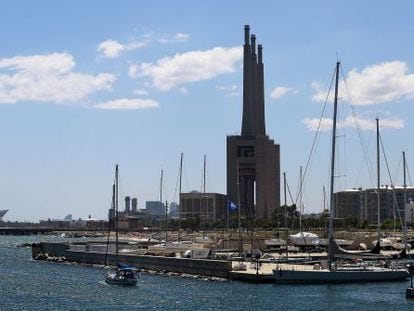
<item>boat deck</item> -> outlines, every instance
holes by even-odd
[[[286,264],[274,263],[260,262],[259,269],[256,269],[256,263],[252,262],[240,261],[234,261],[232,264],[232,270],[229,274],[231,280],[235,280],[242,281],[250,283],[273,283],[275,280],[273,273],[273,269],[283,269],[294,270],[298,269],[305,270],[312,270],[314,269],[313,265],[300,265]],[[245,266],[245,270],[239,270],[241,265]]]

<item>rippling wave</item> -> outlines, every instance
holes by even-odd
[[[107,285],[103,280],[104,269],[100,268],[79,266],[74,264],[60,264],[31,260],[31,248],[15,248],[18,244],[42,241],[59,238],[42,236],[17,237],[0,235],[0,310],[142,310],[290,310],[376,310],[414,310],[414,301],[405,300],[405,289],[410,282],[365,284],[323,285],[277,285],[271,284],[257,285],[234,282],[218,282],[176,277],[171,277],[141,273],[137,287],[123,287]]]

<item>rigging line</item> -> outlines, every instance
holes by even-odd
[[[182,187],[183,190],[184,188],[189,190],[190,189],[188,180],[187,171],[185,167],[186,164],[184,160],[183,162],[182,172],[184,179],[183,177],[182,183],[184,180],[185,187]]]
[[[409,166],[407,164],[407,155],[406,158],[406,170],[409,182],[410,185],[414,185],[413,184],[410,173],[409,168]]]
[[[120,195],[118,196],[122,199],[124,197],[125,193],[123,192],[123,188],[122,183],[121,176],[118,170],[118,177],[119,193]]]
[[[346,139],[347,131],[345,126],[341,128],[343,133],[342,138],[343,157],[342,161],[337,161],[340,163],[342,163],[343,167],[342,166],[343,171],[343,183],[342,188],[347,188],[347,158],[348,160],[347,153],[347,147],[346,143],[347,143]],[[344,105],[339,105],[342,106],[341,111],[342,109],[342,114],[344,117],[345,119],[345,112]],[[342,182],[342,181],[340,178],[339,181],[340,186]],[[338,157],[339,159],[339,155],[338,153]]]
[[[309,153],[305,167],[305,169],[302,177],[301,184],[303,184],[307,175],[308,170],[310,165],[310,162],[312,158],[312,156],[316,147],[317,140],[319,135],[322,124],[323,116],[324,116],[327,105],[327,104],[332,87],[335,76],[336,66],[333,72],[330,83],[328,91],[326,95],[325,101],[323,107],[319,120],[316,132],[312,143],[310,152]],[[295,202],[297,202],[299,194],[300,193],[297,193]]]
[[[385,164],[387,167],[388,177],[390,178],[390,182],[392,186],[394,183],[392,179],[391,174],[390,165],[389,167],[388,162],[387,155],[385,153],[384,144],[382,140],[382,136],[380,133],[380,139],[381,145],[382,155],[384,158]]]
[[[394,185],[393,180],[392,178],[390,169],[387,157],[385,153],[385,151],[382,138],[381,134],[378,136],[380,136],[380,140],[381,148],[385,163],[386,163],[387,170],[391,185]]]
[[[373,181],[374,179],[372,173],[374,171],[371,165],[371,162],[368,161],[367,152],[367,147],[363,138],[362,131],[357,118],[355,110],[355,106],[352,104],[353,102],[351,94],[350,94],[348,86],[342,69],[342,65],[340,65],[340,70],[342,78],[344,82],[344,86],[347,94],[349,98],[349,101],[353,118],[353,120],[357,129],[358,136],[360,141],[364,156],[366,162],[371,183],[375,183]]]
[[[293,200],[293,199],[290,187],[288,182],[286,181],[287,188],[291,202],[292,205],[295,204]]]
[[[402,164],[403,157],[401,154],[400,159],[398,163],[397,169],[394,176],[394,180],[397,181],[398,176],[399,176]]]
[[[357,176],[355,184],[358,184],[359,182],[360,177],[362,172],[363,167],[365,163],[364,159],[361,160],[363,161],[361,161]],[[370,145],[373,134],[373,131],[370,131],[370,135],[368,136],[368,140],[367,147],[371,146]]]
[[[381,148],[385,163],[386,163],[387,170],[390,181],[391,186],[393,190],[393,195],[394,207],[397,207],[398,214],[400,222],[400,224],[403,228],[402,218],[401,220],[400,210],[394,189],[394,183],[392,179],[391,173],[387,157],[385,151],[384,145],[383,143],[382,136],[381,134],[379,135],[380,139]]]
[[[297,201],[299,200],[301,189],[302,184],[302,180],[300,174],[299,174],[298,178],[298,182],[296,190],[296,194],[295,195],[296,199],[294,203],[295,204],[297,205]]]
[[[178,187],[179,188],[180,170],[180,163],[178,167],[178,171],[175,187],[173,199],[173,202],[177,202],[175,201],[177,197],[177,192],[179,191]],[[181,152],[180,153],[181,155]]]
[[[286,180],[286,184],[288,192],[291,202],[292,205],[295,204],[293,198],[290,187],[288,182]],[[294,222],[294,217],[292,217],[291,226],[291,230],[293,230]]]

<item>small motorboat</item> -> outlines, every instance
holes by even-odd
[[[138,270],[137,268],[126,265],[121,264],[117,264],[117,268],[113,269],[107,271],[105,275],[105,282],[108,284],[115,285],[134,286],[137,284],[138,276],[137,272]]]

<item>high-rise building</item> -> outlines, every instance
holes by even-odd
[[[356,218],[361,223],[365,222],[372,225],[376,225],[378,217],[378,203],[377,188],[370,188],[364,189],[360,188],[358,189],[354,189],[336,192],[334,195],[335,204],[334,205],[334,211],[335,217],[342,218]],[[407,221],[411,222],[411,207],[410,202],[414,202],[414,186],[407,186],[407,201],[404,206],[404,191],[403,187],[394,187],[384,186],[380,188],[380,221],[382,222],[387,219],[403,219],[406,212],[407,214]]]
[[[208,222],[225,221],[227,216],[227,210],[226,212],[227,203],[227,199],[226,195],[218,193],[206,193],[195,191],[187,193],[180,193],[180,215],[182,219],[197,219]]]
[[[137,206],[138,202],[136,197],[132,198],[132,211],[133,213],[137,212]]]
[[[125,213],[128,214],[129,214],[129,213],[131,209],[130,206],[131,208],[131,198],[128,196],[126,196],[125,199]]]
[[[256,38],[254,34],[250,35],[250,29],[246,24],[244,32],[243,91],[243,110],[241,135],[227,136],[227,195],[231,201],[240,203],[242,213],[251,220],[260,219],[270,219],[273,210],[280,205],[280,146],[266,136],[265,123],[264,92],[264,71],[262,46],[258,45],[256,51]]]
[[[179,216],[179,204],[175,203],[176,202],[171,202],[169,206],[169,216],[172,218],[178,218]]]
[[[146,207],[145,212],[151,216],[151,218],[158,219],[164,218],[165,216],[165,206],[163,202],[157,201],[147,201],[146,203]]]

